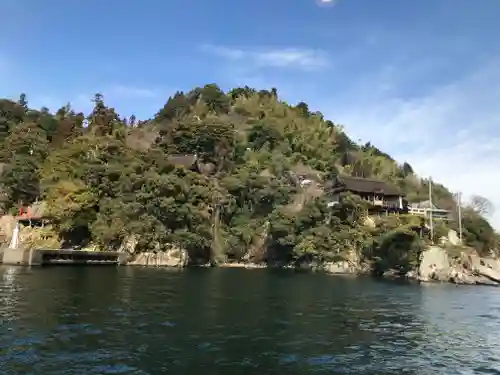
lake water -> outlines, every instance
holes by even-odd
[[[120,267],[60,267],[34,268],[0,267],[0,374],[64,375],[69,374],[190,374],[194,375],[305,374],[500,374],[500,289],[485,287],[458,287],[451,285],[411,285],[360,279],[264,270],[218,269],[192,269],[181,271]]]

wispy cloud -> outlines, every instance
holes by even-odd
[[[208,44],[201,46],[202,51],[212,54],[219,57],[233,61],[244,62],[255,67],[290,68],[304,70],[315,70],[327,67],[329,64],[329,59],[327,53],[321,50],[308,49],[302,48],[285,48],[273,49],[269,48],[261,49],[245,49],[233,48]]]
[[[319,6],[325,7],[326,6],[332,6],[336,5],[339,1],[340,0],[316,0],[316,4]]]
[[[259,65],[275,67],[291,67],[296,66],[305,69],[316,69],[326,67],[328,64],[328,59],[325,53],[317,50],[313,50],[289,48],[290,49],[274,50],[263,52],[254,53],[254,58]]]
[[[498,116],[498,104],[500,100],[500,73],[497,68],[499,59],[492,59],[458,80],[436,87],[426,94],[418,97],[402,98],[380,90],[372,90],[372,96],[365,96],[361,102],[356,100],[353,96],[351,104],[341,103],[335,114],[335,119],[345,124],[352,137],[364,141],[371,141],[382,149],[387,150],[399,160],[410,162],[421,175],[430,176],[455,191],[461,191],[467,196],[478,194],[486,197],[494,203],[496,211],[492,218],[493,224],[500,230],[500,176],[498,172],[500,164],[500,116]],[[370,88],[379,87],[387,84],[387,76],[379,75],[366,82],[364,92],[370,92]],[[398,87],[398,77],[393,75],[391,85]],[[357,87],[357,92],[362,91],[362,87]],[[406,69],[399,67],[402,73]]]
[[[248,54],[240,49],[214,45],[210,44],[205,44],[200,47],[203,52],[209,53],[226,59],[235,60],[239,60],[244,58]]]

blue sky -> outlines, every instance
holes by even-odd
[[[91,0],[70,2],[59,0],[0,0],[0,96],[16,97],[22,92],[26,93],[31,106],[56,108],[69,100],[77,109],[88,110],[93,92],[103,92],[106,101],[121,113],[146,118],[152,115],[175,90],[216,82],[225,89],[244,84],[258,88],[277,87],[281,97],[290,102],[306,101],[313,110],[319,110],[336,123],[343,124],[354,140],[370,141],[400,160],[410,162],[421,176],[428,175],[467,196],[476,193],[491,199],[498,209],[491,221],[500,229],[500,42],[500,0],[340,0],[327,2],[318,0],[162,0]]]

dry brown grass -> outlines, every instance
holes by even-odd
[[[126,138],[126,142],[127,146],[134,150],[145,151],[149,149],[155,142],[159,134],[156,129],[146,128],[148,129],[140,128],[134,128],[129,131]]]
[[[301,188],[299,193],[294,195],[293,201],[289,204],[284,207],[284,211],[291,213],[296,213],[301,211],[306,203],[313,199],[321,197],[325,193],[321,185],[315,182],[314,182],[309,185],[305,187]]]

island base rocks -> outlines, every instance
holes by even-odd
[[[417,279],[422,282],[436,281],[447,282],[451,282],[457,284],[484,285],[499,285],[500,281],[500,260],[489,258],[482,258],[474,251],[470,249],[465,249],[454,256],[450,256],[446,248],[433,246],[424,251],[422,255],[418,271]]]
[[[151,252],[147,252],[131,255],[126,265],[137,266],[145,266],[168,267],[175,267],[180,268],[188,266],[188,255],[186,250],[180,249],[172,249],[165,251]]]

